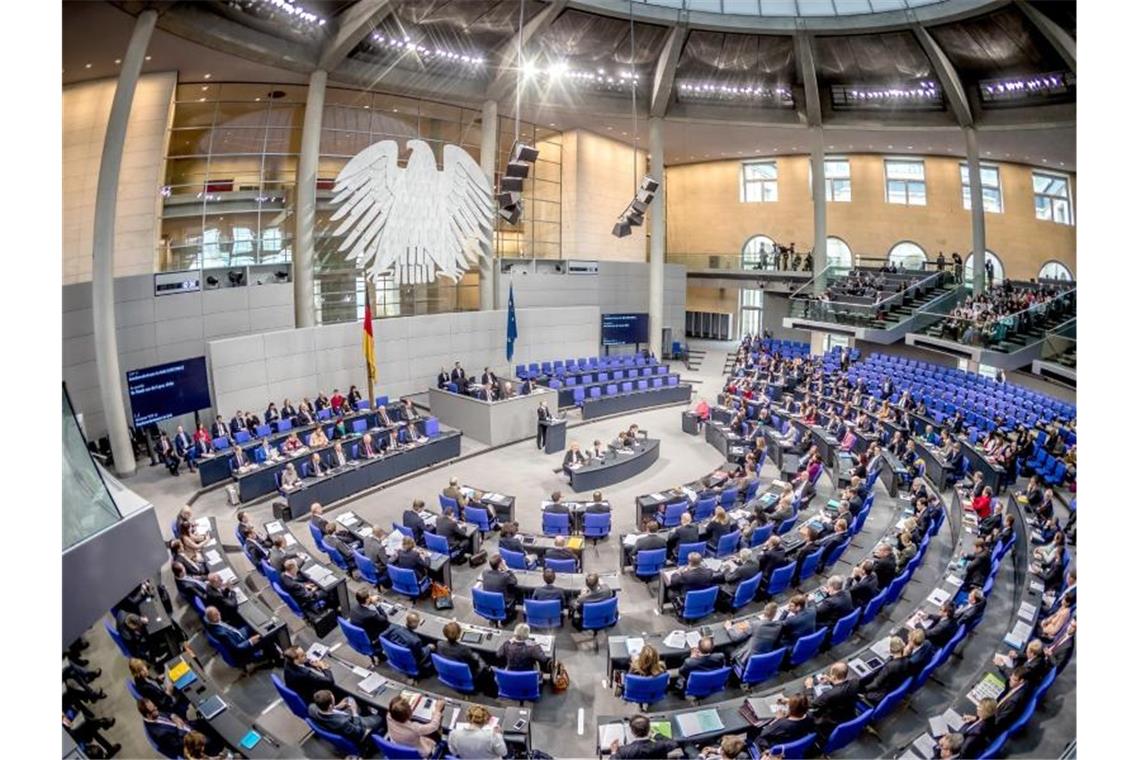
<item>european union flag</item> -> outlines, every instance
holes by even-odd
[[[509,292],[506,343],[506,356],[508,363],[513,359],[514,349],[514,344],[518,334],[513,293],[513,283],[511,283]]]

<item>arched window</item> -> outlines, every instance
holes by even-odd
[[[853,266],[853,256],[850,248],[842,239],[833,236],[829,236],[826,241],[827,249],[827,265],[836,267],[849,268]]]
[[[756,235],[749,238],[745,243],[742,250],[742,268],[749,269],[774,269],[775,265],[774,253],[776,249],[775,241],[764,235]]]
[[[1071,270],[1061,262],[1055,261],[1047,261],[1041,268],[1037,277],[1040,280],[1072,281],[1073,277]]]
[[[1000,259],[991,250],[985,250],[985,260],[987,264],[992,264],[993,272],[993,283],[997,283],[1004,280],[1004,268]],[[972,283],[973,279],[973,263],[974,255],[971,253],[966,259],[964,265],[964,282],[968,285]]]
[[[925,252],[918,244],[908,241],[902,241],[892,247],[888,255],[890,263],[901,269],[922,270],[927,260]]]

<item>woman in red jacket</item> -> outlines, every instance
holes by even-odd
[[[973,510],[976,514],[978,520],[982,520],[990,516],[992,512],[992,488],[989,486],[985,486],[980,495],[974,498],[971,504]]]

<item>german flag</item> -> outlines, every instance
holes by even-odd
[[[363,326],[363,349],[369,383],[375,382],[377,374],[376,365],[374,339],[371,309],[370,303],[366,299]]]

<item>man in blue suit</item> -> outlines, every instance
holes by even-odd
[[[703,672],[717,670],[726,666],[726,659],[723,653],[715,651],[714,641],[709,635],[701,638],[697,646],[692,649],[689,657],[685,659],[680,668],[678,674],[677,688],[684,691],[689,675],[694,672]]]
[[[768,602],[759,616],[749,621],[742,621],[734,625],[728,620],[724,624],[731,641],[736,642],[748,639],[746,643],[738,647],[732,654],[733,661],[744,667],[752,656],[767,653],[776,648],[782,628],[782,624],[775,620],[779,606],[774,602]]]
[[[234,660],[243,663],[268,661],[273,657],[264,645],[258,646],[262,639],[259,633],[250,635],[244,628],[237,628],[224,622],[221,617],[220,611],[215,607],[206,607],[205,618],[205,624],[208,634],[223,647]]]
[[[421,622],[419,614],[412,611],[407,613],[403,626],[393,622],[382,636],[391,643],[409,649],[421,672],[431,667],[431,648],[414,632]]]
[[[797,594],[788,601],[788,616],[784,621],[781,637],[781,641],[792,646],[799,638],[815,633],[816,625],[816,611],[814,606],[807,606],[805,595]]]
[[[362,744],[369,735],[383,724],[383,717],[379,715],[361,715],[355,700],[348,696],[336,703],[333,695],[328,689],[315,692],[313,704],[309,705],[309,716],[312,721],[325,730],[343,737],[352,742]]]

